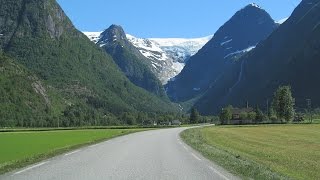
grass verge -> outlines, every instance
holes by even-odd
[[[315,124],[313,125],[274,125],[252,126],[223,126],[191,129],[184,131],[181,135],[185,142],[211,160],[228,170],[232,173],[237,175],[244,179],[320,179],[320,125]]]
[[[144,129],[100,129],[78,130],[69,130],[47,131],[33,131],[11,132],[4,132],[0,133],[0,142],[1,146],[0,151],[0,174],[1,174],[44,160],[69,151],[83,147],[89,145],[101,142],[116,137],[140,131],[151,130],[146,128]]]
[[[127,129],[125,130],[132,129],[152,129],[171,128],[175,128],[180,126],[151,126],[153,125],[147,126],[141,126],[137,125],[135,126],[91,126],[85,127],[87,126],[79,127],[64,127],[56,128],[58,127],[52,128],[0,128],[0,133],[5,132],[27,132],[34,131],[38,132],[43,131],[55,131],[72,130],[99,130],[106,129],[104,130],[113,129]]]

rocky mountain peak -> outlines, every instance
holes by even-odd
[[[175,81],[169,82],[167,86],[167,91],[172,100],[177,101],[184,101],[195,97],[213,87],[215,83],[221,76],[226,68],[237,62],[237,59],[255,48],[259,43],[267,38],[279,25],[271,17],[268,13],[259,6],[255,4],[249,4],[235,13],[227,22],[220,27],[213,37],[203,48],[198,51],[198,53],[191,57],[182,71],[175,79]]]
[[[251,3],[245,7],[248,8],[252,7],[262,9],[258,4],[254,3]]]
[[[21,38],[26,37],[33,37],[39,34],[43,35],[49,35],[53,39],[59,39],[62,35],[67,34],[69,35],[76,34],[72,23],[61,8],[56,2],[55,0],[18,0],[10,2],[4,0],[0,0],[2,10],[3,9],[0,13],[0,34],[2,34],[0,40],[0,47],[5,48],[10,42],[13,36],[16,36]]]
[[[118,25],[115,25],[113,24],[103,32],[102,32],[100,36],[100,41],[99,39],[98,44],[112,42],[118,42],[127,43],[128,39],[127,41],[126,35],[122,27]]]

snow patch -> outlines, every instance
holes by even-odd
[[[157,43],[162,47],[179,46],[197,46],[200,44],[201,47],[209,41],[213,37],[212,35],[201,38],[189,38],[191,39],[185,38],[150,38],[148,39]],[[198,48],[197,48],[198,50],[200,49]]]
[[[176,80],[176,77],[174,77],[169,80],[171,82],[172,82]]]
[[[227,54],[224,58],[225,59],[231,56],[232,56],[242,53],[246,53],[254,49],[256,46],[252,46],[247,48],[246,49],[240,50]]]
[[[255,3],[248,4],[251,6],[254,7],[261,9],[262,9],[260,6]]]
[[[102,32],[102,31],[98,32],[83,32],[83,34],[85,34],[89,39],[95,43],[97,43],[100,38],[100,36]]]
[[[284,18],[280,20],[274,22],[276,23],[279,24],[282,24],[288,20],[288,17]]]
[[[174,62],[171,67],[173,68],[171,69],[174,69],[177,73],[178,74],[183,70],[184,66],[184,64],[183,63],[175,62]]]
[[[233,41],[233,39],[231,39],[226,41],[225,41],[219,44],[222,46]]]

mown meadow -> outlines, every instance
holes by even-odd
[[[304,125],[273,125],[251,126],[223,126],[203,128],[193,129],[188,130],[182,133],[183,139],[190,145],[202,153],[206,157],[212,160],[223,167],[245,179],[253,178],[254,179],[320,179],[320,124],[306,124]]]

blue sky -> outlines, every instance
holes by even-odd
[[[113,24],[121,25],[127,33],[131,34],[138,37],[148,38],[153,37],[181,37],[186,38],[207,36],[212,34],[232,16],[237,11],[250,3],[255,2],[268,12],[275,20],[279,20],[289,16],[301,0],[212,0],[57,0],[67,14],[71,19],[77,28],[82,31],[101,31]]]

